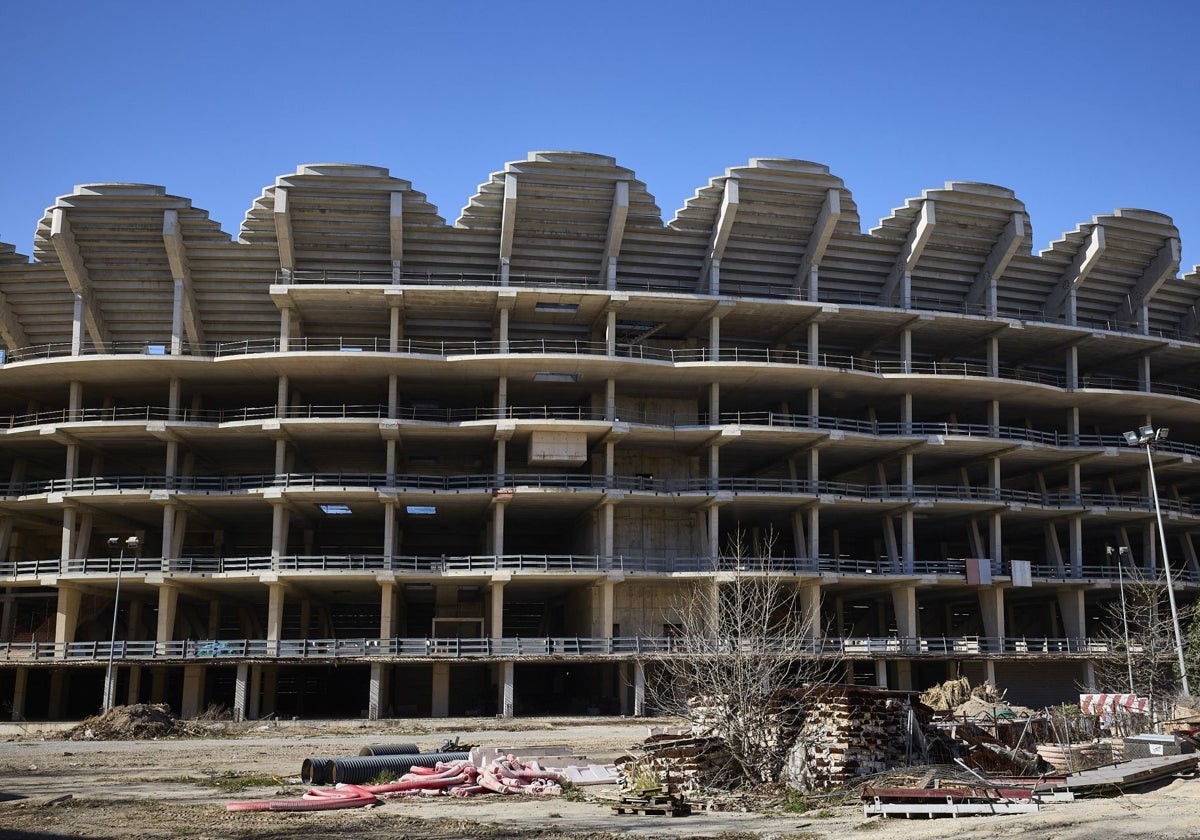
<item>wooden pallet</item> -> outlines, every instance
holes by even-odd
[[[613,807],[614,814],[630,814],[679,817],[690,815],[692,807],[682,797],[658,794],[638,797],[623,796]]]

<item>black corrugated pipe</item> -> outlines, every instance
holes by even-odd
[[[336,783],[359,784],[367,782],[375,778],[384,770],[402,774],[415,766],[431,767],[440,762],[467,760],[470,752],[462,751],[419,754],[339,758],[329,760],[330,781]]]
[[[331,782],[330,771],[330,759],[324,758],[307,758],[302,762],[301,777],[304,784],[327,784]]]
[[[420,753],[420,749],[416,744],[410,743],[398,743],[394,744],[379,744],[366,746],[360,749],[359,756],[376,756],[399,755],[415,754]]]

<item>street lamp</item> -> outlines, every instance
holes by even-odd
[[[114,600],[112,627],[110,638],[110,646],[104,684],[103,712],[110,711],[114,706],[115,691],[114,664],[115,643],[119,604],[120,589],[124,555],[127,548],[135,552],[140,544],[139,538],[134,535],[122,540],[116,537],[109,538],[107,542],[110,560],[114,551],[119,550],[118,570]]]
[[[1123,433],[1124,441],[1131,446],[1142,446],[1146,449],[1152,495],[1156,517],[1173,625],[1179,667],[1183,692],[1185,696],[1191,696],[1185,662],[1181,631],[1168,558],[1167,543],[1163,524],[1152,455],[1154,442],[1167,439],[1169,429],[1165,427],[1156,429],[1150,425],[1143,425],[1136,431],[1127,431]]]

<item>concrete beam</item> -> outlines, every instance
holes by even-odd
[[[404,193],[399,191],[390,193],[389,233],[391,262],[394,270],[402,270],[404,241],[403,232],[403,201]]]
[[[1120,322],[1130,319],[1140,320],[1141,311],[1165,282],[1175,276],[1179,267],[1181,256],[1181,244],[1179,238],[1169,238],[1158,252],[1139,278],[1124,304],[1119,305],[1113,316],[1114,321]]]
[[[723,257],[739,205],[739,190],[738,181],[733,178],[726,178],[722,201],[712,229],[703,264],[697,283],[697,288],[702,291],[708,288],[713,265],[720,262]]]
[[[199,317],[199,308],[195,297],[193,283],[187,258],[186,246],[179,224],[177,211],[173,209],[164,210],[163,239],[176,288],[174,308],[191,344],[195,346],[204,343],[203,329]],[[178,327],[173,327],[173,337],[179,333]]]
[[[921,211],[914,221],[907,238],[886,280],[878,301],[880,305],[891,305],[902,279],[916,267],[924,248],[936,227],[935,206],[933,200],[925,199],[922,204]]]
[[[1011,260],[1026,240],[1027,233],[1023,213],[1014,212],[993,247],[984,265],[976,277],[966,297],[967,306],[983,305],[989,314],[994,314],[996,309],[995,293],[996,283],[1004,273]]]
[[[619,180],[614,183],[614,193],[606,239],[600,270],[601,275],[615,281],[616,262],[620,252],[626,222],[629,210],[629,181]]]
[[[1047,301],[1045,313],[1046,317],[1051,318],[1065,311],[1068,301],[1073,294],[1083,283],[1098,263],[1105,250],[1105,238],[1102,226],[1096,223],[1089,237],[1080,247],[1074,258],[1063,274]]]
[[[0,338],[10,350],[28,346],[30,343],[15,313],[8,304],[4,293],[0,290]]]
[[[288,204],[289,198],[288,189],[284,187],[277,187],[275,193],[274,216],[280,262],[280,268],[289,273],[295,269],[294,242],[293,233]]]
[[[517,179],[515,173],[506,173],[505,179],[499,249],[499,271],[503,281],[507,281],[512,254],[517,208]]]
[[[798,287],[802,287],[810,280],[812,273],[818,269],[841,215],[840,200],[840,189],[830,188],[827,193],[820,212],[813,226],[804,255],[795,275],[794,284]]]
[[[111,341],[106,323],[94,299],[88,271],[77,245],[65,208],[55,207],[52,213],[50,238],[63,269],[70,287],[81,303],[84,325],[98,352],[106,352]]]

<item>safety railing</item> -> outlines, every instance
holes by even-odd
[[[715,424],[829,431],[892,437],[964,437],[1022,441],[1057,447],[1103,448],[1128,449],[1120,434],[1078,434],[1019,426],[950,422],[898,422],[767,411],[721,411]],[[169,408],[165,406],[129,406],[80,409],[74,412],[64,409],[0,416],[0,430],[69,423],[156,421],[217,424],[275,419],[389,419],[388,406],[377,404],[283,405],[274,405],[213,409]],[[470,407],[400,406],[390,419],[438,423],[460,423],[505,420],[568,420],[627,423],[675,428],[711,425],[706,412],[662,412],[628,409],[619,410],[614,421],[608,421],[604,408],[578,405],[515,405],[502,408],[487,406]],[[1200,456],[1200,444],[1166,439],[1155,444],[1156,452]]]
[[[111,576],[162,573],[177,575],[236,575],[240,573],[382,571],[432,576],[447,573],[488,573],[500,571],[600,574],[619,572],[634,574],[710,574],[715,572],[802,575],[834,574],[842,576],[945,576],[966,578],[968,561],[961,558],[915,559],[910,565],[884,558],[829,557],[734,557],[556,554],[456,555],[397,555],[389,558],[381,554],[359,552],[284,555],[274,558],[267,552],[231,557],[186,556],[177,558],[137,557],[21,560],[0,562],[0,579],[23,579],[69,575]],[[1129,566],[1119,569],[1115,564],[1084,564],[1076,568],[1045,563],[1030,563],[1031,577],[1036,580],[1129,580],[1134,573]],[[1172,570],[1176,583],[1200,584],[1200,573],[1183,563]],[[1012,562],[987,560],[992,576],[1012,576]],[[1155,580],[1153,571],[1140,569],[1141,578]]]
[[[603,475],[588,473],[523,473],[444,475],[365,473],[285,473],[225,476],[183,476],[137,475],[95,476],[8,483],[0,483],[0,497],[22,497],[56,493],[97,493],[172,490],[182,493],[238,493],[273,488],[292,490],[379,490],[515,492],[523,488],[594,492],[619,491],[661,494],[711,494],[722,492],[745,494],[823,496],[869,501],[963,503],[998,505],[1018,504],[1060,510],[1099,508],[1150,511],[1154,509],[1153,497],[1138,495],[1050,492],[951,484],[891,484],[871,485],[843,482],[738,477],[661,479],[643,476]],[[1160,497],[1159,504],[1165,512],[1191,518],[1200,517],[1200,504]]]
[[[521,354],[558,355],[587,355],[675,363],[742,363],[808,366],[879,375],[910,375],[997,378],[1067,388],[1072,384],[1064,372],[1023,367],[992,367],[984,362],[965,360],[955,361],[880,359],[833,353],[810,354],[807,350],[778,350],[760,347],[675,348],[619,343],[611,347],[605,342],[572,339],[448,340],[406,339],[393,343],[388,336],[357,337],[299,337],[283,342],[278,338],[243,339],[187,347],[188,355],[218,358],[266,353],[361,352],[409,354],[445,358],[468,355]],[[1132,378],[1085,374],[1077,383],[1080,388],[1146,392],[1147,387]],[[71,345],[62,343],[10,349],[5,358],[11,362],[73,355]],[[166,345],[150,340],[109,345],[103,355],[163,355]],[[1149,392],[1193,399],[1200,399],[1200,387],[1158,380],[1148,384]],[[80,355],[97,355],[97,349],[91,345],[80,348]]]
[[[1081,656],[1098,657],[1120,654],[1119,645],[1107,639],[1056,637],[986,637],[976,636],[800,638],[708,639],[689,636],[632,636],[611,638],[550,636],[542,637],[459,638],[229,639],[160,641],[0,642],[0,662],[55,664],[64,662],[151,661],[311,660],[444,659],[496,658],[501,659],[595,657],[651,658],[666,656],[723,656],[748,653],[795,657],[818,657],[834,659],[891,657],[920,658]]]

